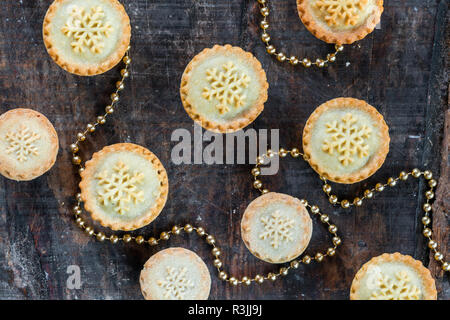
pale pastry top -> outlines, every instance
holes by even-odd
[[[97,74],[107,71],[119,61],[124,54],[129,43],[130,33],[129,19],[121,4],[116,0],[57,0],[51,6],[44,22],[44,40],[50,55],[61,66],[70,72],[85,75]]]
[[[0,157],[1,173],[9,178],[17,180],[30,180],[42,174],[46,171],[54,164],[59,147],[57,134],[52,125],[45,116],[31,109],[19,109],[12,109],[0,117]]]
[[[376,1],[374,0],[311,0],[309,5],[317,20],[321,23],[322,27],[330,29],[332,31],[347,31],[358,27],[362,25],[372,13],[377,6]]]
[[[157,158],[152,154],[144,154],[141,149],[149,151],[139,146],[131,144],[116,144],[108,147],[113,147],[112,151],[102,153],[94,158],[94,162],[88,162],[82,174],[82,180],[80,184],[83,199],[86,203],[86,209],[93,214],[93,218],[100,221],[103,225],[122,230],[133,229],[144,225],[139,225],[138,221],[145,220],[145,224],[151,222],[160,212],[167,196],[167,177],[164,169]],[[132,146],[127,148],[119,148],[114,151],[114,146]]]
[[[267,98],[267,87],[266,76],[259,62],[249,53],[237,47],[225,46],[216,46],[211,49],[206,49],[195,57],[189,64],[183,75],[181,89],[182,102],[190,116],[208,130],[223,132],[228,131],[235,131],[248,124],[256,118],[263,109],[263,105]]]
[[[140,276],[140,280],[141,290],[146,300],[203,300],[207,299],[209,295],[211,279],[208,269],[202,259],[193,252],[183,248],[170,248],[161,251],[152,256],[145,264]]]
[[[274,193],[269,193],[255,199],[247,208],[243,216],[241,224],[242,236],[245,243],[249,249],[254,255],[263,260],[274,263],[281,263],[291,260],[301,254],[305,249],[309,242],[312,231],[312,222],[306,209],[298,199],[287,195]]]
[[[431,276],[429,270],[424,267],[421,262],[413,259],[412,257],[396,253],[392,254],[384,254],[371,260],[362,267],[353,280],[351,291],[351,298],[355,300],[415,300],[436,299],[436,290],[434,280]]]

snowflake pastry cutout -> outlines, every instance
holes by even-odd
[[[72,49],[77,53],[81,53],[84,52],[85,48],[89,48],[91,52],[96,54],[101,53],[105,45],[104,39],[108,37],[112,31],[113,28],[109,22],[104,22],[105,13],[100,6],[92,7],[88,13],[85,8],[81,8],[77,6],[74,6],[71,11],[65,25],[61,30],[67,37],[71,37],[75,40],[71,44]]]
[[[38,149],[35,142],[40,139],[40,135],[31,131],[26,125],[22,125],[20,129],[14,132],[10,131],[5,135],[5,139],[9,144],[6,149],[6,153],[9,154],[13,153],[16,155],[16,159],[20,162],[24,162],[28,160],[32,155],[37,156],[39,155]]]
[[[270,216],[261,217],[260,219],[264,226],[264,231],[258,237],[263,240],[269,239],[271,244],[273,248],[277,249],[282,242],[288,242],[293,241],[293,236],[291,230],[294,225],[294,220],[286,217],[281,214],[279,210],[275,210]]]
[[[394,274],[394,278],[386,275],[380,274],[376,282],[377,289],[371,293],[370,300],[420,300],[421,292],[419,288],[411,283],[409,275],[406,271],[399,271]]]
[[[206,87],[203,89],[202,96],[209,101],[216,99],[219,103],[215,106],[221,115],[230,111],[231,106],[238,108],[245,104],[246,96],[243,92],[243,89],[248,87],[250,81],[250,77],[244,73],[239,74],[233,62],[230,61],[222,65],[222,71],[219,71],[215,68],[206,69],[206,78],[210,85],[210,88]]]
[[[328,139],[324,140],[322,147],[323,151],[333,156],[335,149],[338,154],[338,159],[342,165],[347,166],[354,161],[354,155],[357,154],[359,158],[368,156],[369,152],[369,147],[364,141],[370,137],[372,130],[368,126],[364,125],[357,127],[358,119],[348,112],[347,114],[342,117],[340,122],[336,120],[326,124],[326,131],[329,135]]]
[[[194,287],[193,282],[189,279],[186,278],[187,267],[185,267],[178,269],[168,266],[166,269],[167,274],[164,280],[158,280],[157,285],[165,290],[163,295],[165,299],[172,297],[181,300],[184,298],[185,294],[187,290]]]
[[[351,25],[353,26],[357,24],[359,19],[359,14],[365,7],[368,3],[368,0],[317,0],[315,3],[315,7],[325,14],[325,19],[326,23],[330,26],[335,26],[339,24],[339,22],[344,22],[345,25]]]
[[[139,185],[143,183],[144,177],[144,173],[137,171],[131,173],[128,166],[120,161],[113,167],[113,173],[109,174],[106,170],[96,175],[95,177],[98,181],[98,188],[97,192],[98,200],[102,205],[112,204],[116,212],[122,215],[126,213],[130,210],[129,204],[132,200],[134,204],[140,203],[144,201],[144,192],[137,187]]]

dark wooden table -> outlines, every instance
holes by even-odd
[[[280,145],[287,147],[299,146],[304,122],[317,105],[334,97],[347,96],[365,99],[383,114],[390,128],[391,150],[383,167],[372,178],[352,186],[333,186],[340,196],[351,196],[405,169],[430,168],[439,179],[438,198],[434,205],[433,229],[442,251],[450,260],[449,213],[449,127],[447,58],[448,21],[446,0],[390,0],[386,2],[380,28],[364,39],[346,48],[330,68],[308,70],[279,63],[267,54],[259,38],[259,8],[255,0],[218,1],[214,0],[137,0],[123,1],[132,23],[131,75],[123,92],[120,109],[110,119],[84,146],[82,154],[87,158],[106,145],[119,142],[132,142],[148,147],[162,160],[169,174],[170,190],[167,206],[157,220],[138,232],[148,236],[159,233],[175,224],[190,222],[203,226],[216,237],[223,252],[223,260],[227,270],[238,276],[272,271],[274,266],[257,260],[248,252],[240,238],[240,218],[248,203],[259,195],[252,188],[250,173],[251,165],[176,165],[171,162],[171,133],[179,127],[193,131],[193,123],[184,111],[179,96],[179,85],[182,72],[191,58],[205,47],[229,43],[254,53],[266,70],[270,87],[265,110],[250,127],[256,129],[280,129]],[[160,247],[101,243],[85,235],[74,223],[70,211],[78,180],[70,161],[69,145],[78,131],[104,110],[117,77],[118,68],[99,76],[79,77],[63,71],[47,55],[41,36],[42,20],[51,1],[3,1],[0,13],[0,112],[19,107],[33,108],[45,114],[53,122],[60,138],[60,152],[56,164],[50,172],[33,181],[19,183],[0,177],[0,299],[142,299],[138,279],[143,264],[153,254],[166,246],[182,246],[196,251],[210,267],[213,282],[210,299],[348,299],[352,277],[364,262],[385,252],[399,252],[411,255],[429,267],[436,280],[440,299],[450,299],[449,275],[444,275],[432,258],[421,233],[421,223],[424,183],[413,179],[381,194],[357,209],[346,210],[331,206],[321,191],[321,184],[316,174],[301,160],[283,160],[279,174],[265,179],[269,189],[308,199],[328,213],[339,228],[343,243],[336,256],[319,264],[305,265],[281,280],[249,288],[242,286],[234,288],[218,280],[207,245],[194,235],[175,238]],[[314,38],[298,19],[294,0],[271,0],[271,34],[276,45],[300,56],[325,56],[333,47]],[[325,250],[329,243],[328,235],[316,220],[315,230],[309,251]],[[79,265],[81,272],[81,289],[71,289],[66,286],[69,265]]]

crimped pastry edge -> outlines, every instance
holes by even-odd
[[[167,258],[168,255],[170,258],[175,259],[179,256],[188,256],[197,266],[197,270],[200,270],[201,278],[201,290],[199,290],[198,295],[195,300],[207,300],[209,296],[211,284],[211,277],[208,269],[206,265],[202,259],[194,252],[190,250],[184,248],[178,247],[172,247],[160,251],[155,254],[148,259],[144,265],[139,277],[140,283],[141,292],[145,299],[146,300],[154,300],[157,298],[153,296],[152,297],[152,293],[145,290],[148,285],[146,282],[146,271],[156,265],[160,264],[160,261]]]
[[[91,215],[92,219],[98,221],[102,226],[111,228],[113,230],[131,231],[145,226],[151,223],[161,212],[164,207],[167,200],[169,186],[167,172],[159,159],[149,150],[139,145],[128,143],[119,143],[104,147],[103,149],[93,154],[92,158],[85,163],[85,170],[81,172],[81,180],[79,184],[81,192],[81,197],[84,203],[85,208]],[[158,178],[160,182],[160,194],[156,201],[154,206],[150,208],[147,212],[142,214],[139,218],[129,221],[116,222],[112,223],[100,215],[95,208],[96,199],[94,195],[89,194],[88,189],[98,163],[102,161],[104,157],[110,153],[118,152],[125,151],[138,154],[151,162],[158,174]]]
[[[264,104],[267,100],[268,96],[267,92],[269,85],[267,81],[266,74],[260,62],[249,52],[244,51],[242,48],[233,46],[227,44],[223,46],[219,45],[215,45],[211,48],[206,48],[198,54],[189,62],[184,71],[181,79],[180,92],[181,100],[184,108],[188,114],[194,121],[207,130],[218,133],[229,133],[237,131],[251,124],[260,114],[264,108]],[[196,112],[195,106],[189,101],[188,92],[188,84],[190,80],[192,71],[196,64],[212,55],[219,52],[226,53],[226,52],[236,54],[247,62],[253,67],[258,76],[258,80],[261,84],[261,91],[257,101],[247,111],[243,116],[244,119],[233,120],[233,121],[224,124],[208,120],[203,116]]]
[[[108,71],[118,64],[128,49],[130,43],[131,33],[131,27],[129,17],[124,8],[123,5],[116,0],[108,0],[120,13],[122,20],[121,22],[124,26],[121,39],[120,38],[117,50],[113,53],[104,61],[96,66],[87,66],[80,64],[72,63],[66,60],[58,54],[57,50],[53,45],[53,40],[50,34],[50,28],[51,22],[61,4],[68,0],[55,0],[48,9],[44,19],[42,30],[44,43],[48,53],[55,63],[65,70],[71,73],[82,76],[92,76],[104,73],[104,72]]]
[[[312,236],[313,227],[312,220],[306,207],[302,204],[298,198],[286,194],[270,192],[256,198],[249,204],[244,213],[241,222],[241,237],[248,250],[255,256],[263,261],[276,264],[288,262],[300,256],[306,249]],[[264,207],[273,202],[279,202],[281,201],[288,205],[295,206],[298,211],[301,215],[303,230],[308,237],[302,239],[298,245],[294,254],[275,260],[269,258],[262,255],[257,248],[251,244],[248,230],[251,226],[251,221],[259,209]]]
[[[325,29],[315,22],[316,18],[310,13],[308,6],[309,0],[297,0],[297,10],[300,18],[307,29],[317,38],[328,43],[337,44],[350,44],[365,37],[372,32],[376,26],[380,21],[382,13],[384,9],[383,4],[383,0],[376,0],[376,6],[377,6],[364,23],[356,29],[337,33],[329,31]]]
[[[53,146],[52,151],[47,161],[41,167],[27,173],[18,173],[4,161],[2,162],[0,156],[0,173],[7,178],[17,181],[27,181],[32,180],[42,175],[52,168],[55,163],[59,149],[59,140],[58,135],[54,127],[47,117],[41,113],[32,109],[24,108],[14,108],[0,115],[0,122],[7,121],[15,117],[24,117],[29,118],[31,117],[38,118],[44,129],[49,133],[50,139],[50,144]]]
[[[340,97],[325,102],[315,109],[308,119],[304,127],[302,139],[303,143],[303,150],[307,160],[312,168],[320,175],[331,181],[344,184],[352,184],[363,180],[374,174],[383,164],[389,151],[389,146],[390,140],[389,133],[389,129],[382,115],[372,106],[363,100],[352,98],[346,98]],[[311,151],[310,141],[315,123],[323,113],[330,109],[338,108],[343,107],[353,108],[365,111],[367,113],[380,125],[380,131],[381,135],[380,140],[380,145],[377,151],[368,164],[356,172],[348,175],[337,175],[329,172],[312,158],[311,157]]]
[[[371,265],[376,265],[381,263],[390,262],[401,262],[409,266],[415,270],[418,274],[422,280],[422,284],[424,289],[423,298],[422,300],[437,300],[437,292],[435,284],[435,280],[433,279],[429,270],[423,266],[422,262],[413,258],[408,255],[404,255],[396,252],[391,254],[385,253],[379,256],[373,258],[364,264],[361,268],[356,274],[352,282],[350,293],[350,300],[359,300],[358,292],[360,287],[360,283],[362,279],[368,270]]]

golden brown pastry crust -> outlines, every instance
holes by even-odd
[[[389,136],[389,129],[384,120],[383,116],[372,106],[365,101],[353,98],[335,98],[324,103],[315,109],[308,119],[303,131],[303,149],[305,157],[311,166],[318,174],[327,179],[338,183],[349,184],[355,183],[363,180],[369,177],[377,171],[384,162],[389,150],[390,137]],[[328,110],[342,107],[355,108],[363,111],[371,116],[378,125],[381,134],[380,141],[380,145],[377,151],[365,166],[352,174],[342,175],[338,175],[330,170],[320,165],[311,155],[312,151],[310,143],[314,126],[319,117]]]
[[[51,22],[55,15],[60,5],[61,5],[67,0],[55,0],[48,9],[43,22],[43,39],[48,53],[53,60],[63,69],[71,73],[83,76],[91,76],[103,73],[111,69],[120,62],[128,49],[130,43],[131,33],[131,29],[129,17],[124,8],[117,0],[106,0],[120,12],[121,18],[121,22],[124,26],[118,46],[117,50],[104,61],[95,66],[88,66],[65,60],[62,56],[58,54],[58,49],[53,44],[53,40],[50,33]]]
[[[258,258],[269,263],[282,263],[290,261],[302,254],[309,244],[312,234],[312,220],[305,206],[297,198],[281,193],[270,192],[260,196],[251,202],[245,211],[242,218],[241,225],[241,235],[244,243],[250,252]],[[291,255],[283,257],[278,260],[276,260],[263,256],[256,245],[252,244],[249,231],[253,222],[253,216],[261,209],[274,202],[282,202],[289,206],[294,207],[301,216],[301,225],[303,228],[303,232],[306,236],[298,243],[295,252]]]
[[[149,150],[141,146],[130,143],[119,143],[104,147],[103,149],[93,154],[92,159],[86,162],[85,169],[81,174],[81,181],[79,185],[81,192],[81,197],[87,211],[91,213],[91,217],[105,227],[109,227],[113,230],[121,230],[128,231],[137,229],[145,226],[152,222],[160,213],[164,207],[168,196],[168,177],[165,169],[159,159]],[[96,211],[96,197],[89,192],[89,186],[90,180],[94,177],[97,166],[108,153],[113,153],[121,151],[126,151],[138,154],[150,162],[158,173],[158,178],[160,182],[160,194],[156,201],[155,205],[145,213],[133,220],[128,221],[114,222],[109,221]]]
[[[205,129],[215,132],[224,133],[234,132],[245,127],[254,121],[264,109],[264,104],[267,100],[267,96],[268,84],[265,71],[263,69],[260,62],[249,52],[245,51],[239,47],[234,47],[228,44],[223,46],[217,45],[213,46],[213,48],[206,48],[192,59],[186,67],[181,79],[180,92],[182,103],[186,111],[191,118]],[[196,64],[201,61],[216,53],[230,54],[235,54],[252,66],[258,76],[258,80],[261,85],[261,91],[257,101],[249,108],[243,116],[243,119],[238,119],[225,124],[219,123],[209,120],[197,112],[195,106],[189,99],[187,86],[190,80],[192,71]]]
[[[209,271],[206,265],[202,259],[195,253],[190,250],[184,248],[178,247],[172,247],[158,252],[149,258],[144,265],[144,267],[141,271],[140,276],[140,283],[141,291],[143,295],[146,300],[157,300],[158,298],[153,296],[151,290],[147,290],[145,289],[153,283],[147,283],[146,274],[148,269],[149,269],[160,264],[162,260],[169,258],[167,256],[175,260],[179,257],[187,257],[197,266],[196,270],[200,271],[201,283],[201,287],[199,291],[195,300],[207,300],[209,296],[211,283],[211,279]]]
[[[383,4],[383,0],[376,0],[376,7],[363,24],[356,28],[347,31],[337,32],[332,32],[323,28],[320,24],[316,23],[316,19],[310,11],[308,5],[311,0],[297,0],[297,8],[299,16],[306,28],[316,37],[328,43],[337,44],[349,44],[362,39],[374,30],[375,26],[380,22],[381,16],[384,9]]]
[[[42,164],[42,166],[26,173],[17,171],[14,166],[7,162],[2,160],[0,155],[0,174],[10,179],[18,181],[28,181],[40,176],[52,168],[56,160],[59,149],[59,141],[57,133],[51,122],[42,114],[34,110],[25,108],[17,108],[8,111],[0,116],[0,124],[5,121],[9,121],[15,118],[20,122],[20,118],[36,118],[39,122],[42,128],[48,132],[50,137],[50,143],[52,147],[51,153],[47,155],[47,161]]]
[[[368,270],[371,265],[377,265],[381,263],[390,262],[401,262],[409,266],[414,269],[422,280],[423,287],[424,291],[422,300],[437,300],[437,292],[434,279],[433,279],[429,270],[423,266],[422,262],[413,258],[408,255],[403,255],[397,252],[392,254],[385,253],[379,256],[373,258],[369,261],[365,263],[357,273],[353,279],[350,291],[350,300],[359,300],[358,292],[360,286],[360,282]]]

